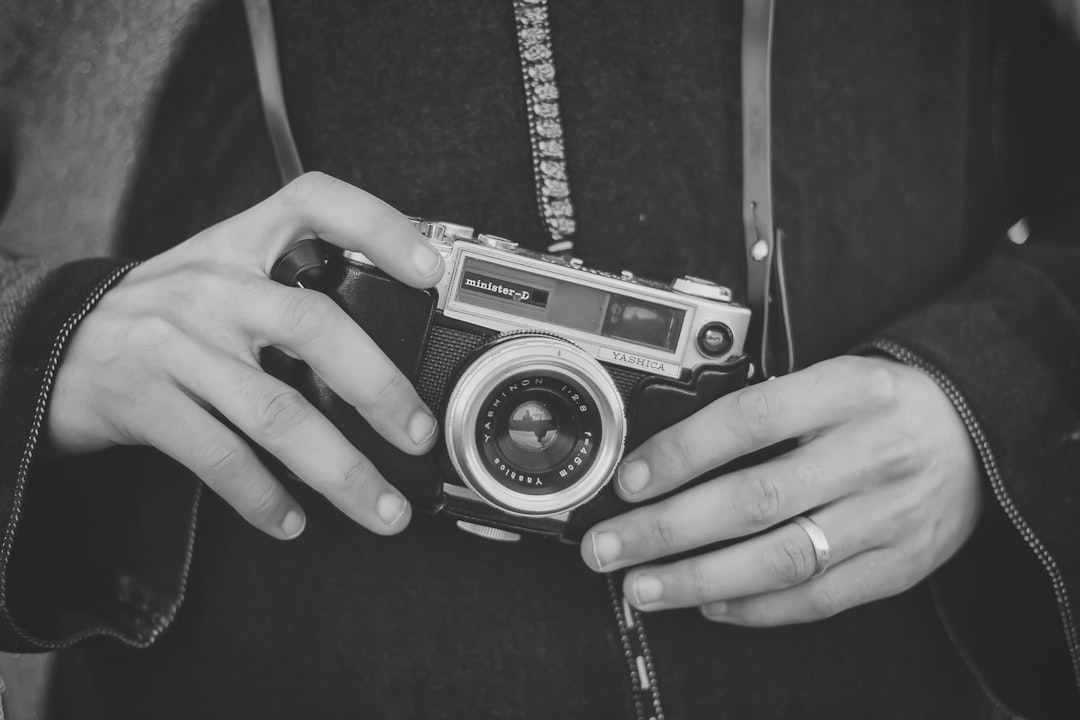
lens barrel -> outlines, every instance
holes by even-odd
[[[558,337],[537,333],[516,333],[501,337],[481,351],[462,372],[449,397],[444,425],[449,458],[466,485],[493,506],[514,515],[542,517],[566,512],[590,500],[609,480],[622,453],[625,439],[625,420],[620,395],[610,376],[598,362],[572,343]]]

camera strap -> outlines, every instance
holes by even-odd
[[[741,86],[743,147],[743,195],[742,206],[747,272],[747,303],[753,314],[747,348],[756,350],[763,378],[794,369],[794,351],[783,270],[782,237],[773,220],[770,86],[775,0],[744,0],[742,32]],[[286,112],[272,13],[269,0],[244,0],[263,108],[281,178],[287,183],[304,172]],[[562,231],[552,235],[557,244],[573,233],[573,213],[564,162],[554,163],[559,157],[539,157],[545,151],[544,140],[556,141],[551,152],[561,151],[562,128],[558,116],[530,112],[530,134],[535,155],[544,169],[552,165],[551,177],[538,174],[535,180],[543,217]],[[554,62],[550,52],[550,34],[547,28],[546,3],[517,3],[519,46],[530,109],[550,85],[554,89]],[[551,68],[551,78],[529,64],[534,55]],[[542,88],[537,84],[538,76],[551,81]]]
[[[269,0],[243,0],[253,52],[263,110],[280,175],[284,185],[303,174],[303,168],[288,119],[281,80],[281,76],[272,10]]]
[[[782,258],[782,232],[775,227],[773,212],[771,142],[771,63],[775,0],[745,0],[743,12],[741,72],[741,90],[743,149],[743,216],[747,274],[747,296],[752,315],[748,347],[757,350],[763,378],[792,371],[795,361]]]

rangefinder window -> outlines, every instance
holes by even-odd
[[[607,314],[600,334],[634,343],[661,348],[674,352],[678,342],[684,318],[685,311],[620,295],[610,295]]]
[[[457,301],[510,314],[522,318],[556,325],[672,352],[676,351],[685,315],[683,310],[599,290],[591,287],[474,258],[465,258],[457,292]]]

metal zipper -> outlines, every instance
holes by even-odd
[[[605,575],[608,591],[620,636],[624,657],[631,680],[631,688],[636,720],[665,720],[665,713],[661,701],[654,661],[645,630],[643,615],[626,601],[620,590],[614,573]]]
[[[180,588],[177,598],[165,614],[157,613],[152,614],[153,623],[148,631],[133,637],[100,623],[73,634],[62,640],[49,640],[33,636],[16,623],[7,602],[7,571],[21,514],[23,500],[31,463],[40,438],[49,399],[61,355],[70,336],[78,324],[93,308],[109,288],[139,263],[131,262],[115,269],[99,282],[80,308],[66,320],[56,337],[46,363],[41,387],[39,391],[28,438],[17,470],[10,517],[0,544],[0,618],[21,639],[42,649],[59,649],[91,636],[102,635],[114,637],[132,647],[147,648],[173,620],[184,596],[193,552],[195,519],[202,485],[197,487],[192,507],[191,520],[184,562],[181,569]]]
[[[977,450],[983,468],[990,482],[995,498],[1009,519],[1041,563],[1050,577],[1063,626],[1078,689],[1080,689],[1080,643],[1063,575],[1056,562],[1019,511],[1007,491],[995,458],[982,428],[965,398],[951,380],[939,370],[906,348],[892,341],[879,340],[871,343],[871,347],[884,352],[907,365],[917,368],[931,377],[946,394],[960,415]],[[995,703],[1015,716],[1015,712],[1007,710],[976,673],[977,678]],[[972,664],[962,650],[962,656],[971,668]],[[939,615],[944,619],[939,607]]]
[[[551,240],[547,252],[572,252],[577,225],[570,192],[554,62],[547,0],[514,0],[514,8],[519,57],[526,96],[526,105],[534,175],[534,185],[541,219]]]

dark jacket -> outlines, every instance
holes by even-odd
[[[786,261],[801,365],[869,344],[932,371],[964,411],[983,466],[988,502],[974,537],[949,564],[908,592],[808,625],[755,631],[705,623],[694,610],[647,615],[645,627],[664,717],[992,717],[996,707],[1035,718],[1080,715],[1080,646],[1073,605],[1080,592],[1080,161],[1076,122],[1080,114],[1080,59],[1065,26],[1035,5],[899,1],[780,3],[774,69],[777,218],[789,238]],[[105,259],[28,269],[25,262],[5,261],[0,320],[0,502],[5,531],[0,548],[0,636],[10,651],[77,645],[60,655],[55,711],[59,717],[651,717],[654,694],[642,685],[615,613],[606,579],[585,570],[574,549],[536,542],[506,547],[461,534],[437,519],[419,517],[401,538],[372,537],[302,487],[290,488],[309,511],[303,538],[285,545],[263,536],[156,451],[128,448],[63,461],[40,452],[39,433],[52,375],[71,328],[124,269],[123,260]],[[406,212],[462,221],[538,248],[545,243],[536,208],[510,1],[459,4],[417,1],[405,3],[280,4],[277,9],[286,96],[304,163],[371,190]],[[611,1],[552,3],[552,23],[572,181],[581,225],[579,253],[592,264],[662,278],[693,271],[745,291],[739,212],[738,3],[635,4]],[[116,257],[151,256],[268,195],[277,184],[238,3],[205,3],[162,68],[111,244]],[[1023,216],[1033,232],[1023,247],[1009,243],[1003,230]],[[6,80],[21,88],[18,66]],[[26,252],[33,237],[11,243]]]

